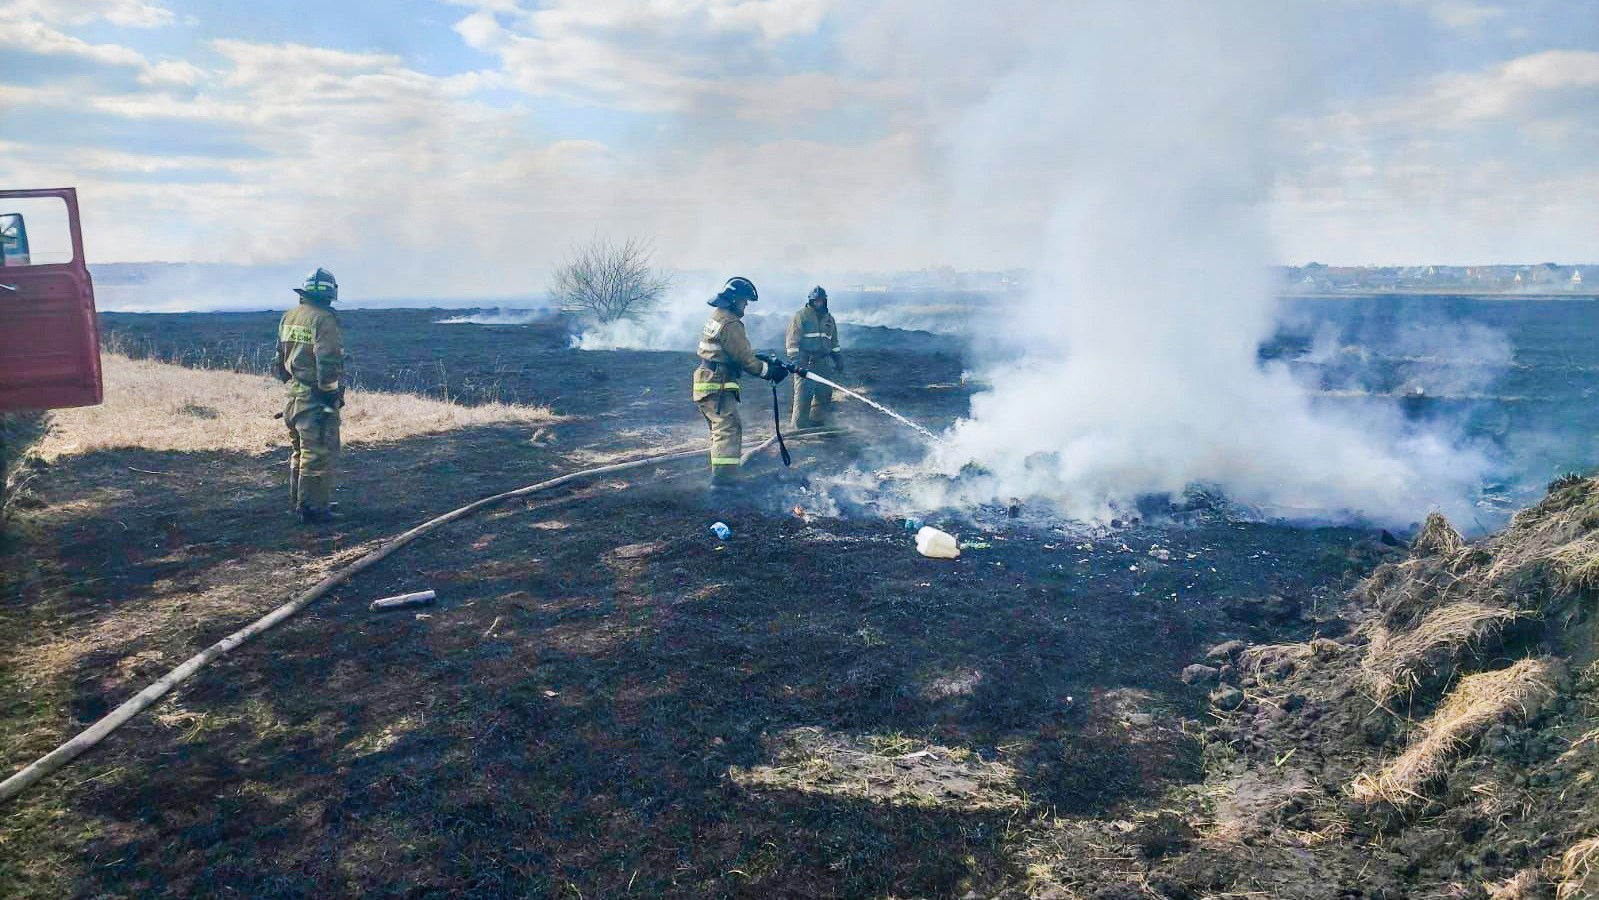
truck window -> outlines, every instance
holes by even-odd
[[[22,266],[29,265],[29,246],[24,219],[21,214],[12,213],[0,215],[0,266]]]
[[[58,197],[13,197],[0,199],[0,264],[8,268],[72,263],[74,259],[71,230],[66,202]]]

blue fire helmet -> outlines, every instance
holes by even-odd
[[[820,301],[824,303],[828,300],[828,294],[824,288],[818,285],[809,292],[807,299],[809,301]]]
[[[752,302],[758,300],[758,292],[753,282],[746,278],[738,276],[729,279],[718,293],[708,304],[715,306],[730,306],[735,301],[741,299]]]
[[[338,295],[338,285],[336,279],[332,273],[322,268],[318,268],[307,276],[302,286],[294,290],[303,298],[323,300],[330,302],[336,300]]]

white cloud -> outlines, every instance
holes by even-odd
[[[108,65],[146,67],[147,61],[143,55],[129,48],[113,44],[92,44],[64,33],[39,21],[18,19],[14,20],[0,18],[0,46],[43,55],[57,55],[77,57]]]
[[[1291,123],[1291,137],[1301,148],[1298,165],[1285,171],[1278,184],[1278,228],[1290,259],[1316,258],[1336,262],[1473,262],[1588,258],[1599,241],[1599,158],[1591,151],[1599,142],[1599,52],[1543,51],[1473,71],[1437,76],[1385,101]]]
[[[1437,24],[1445,28],[1458,31],[1467,31],[1479,28],[1484,24],[1505,15],[1505,10],[1501,7],[1472,2],[1468,0],[1429,0],[1426,5],[1429,16]]]
[[[34,54],[75,58],[95,64],[137,70],[139,83],[153,88],[194,86],[204,73],[199,67],[183,60],[166,60],[153,63],[136,50],[117,44],[91,43],[63,32],[39,19],[10,18],[0,17],[0,48],[9,48]]]
[[[1599,52],[1569,51],[1547,51],[1520,57],[1481,72],[1452,75],[1437,79],[1429,89],[1409,102],[1397,104],[1384,111],[1394,121],[1417,124],[1433,123],[1457,127],[1489,120],[1515,118],[1528,120],[1547,115],[1559,116],[1570,115],[1592,116],[1599,111]]]
[[[455,30],[500,66],[446,77],[420,72],[398,54],[236,40],[209,43],[207,56],[156,61],[126,46],[85,42],[65,20],[70,4],[0,6],[0,46],[77,57],[137,75],[65,87],[0,86],[0,104],[85,111],[176,134],[225,134],[209,157],[176,137],[168,152],[74,148],[14,141],[0,157],[0,178],[10,183],[79,182],[101,257],[284,260],[323,253],[358,262],[391,290],[430,284],[480,291],[539,290],[545,269],[574,239],[597,230],[656,238],[661,260],[684,267],[889,268],[941,263],[971,266],[1031,265],[1052,204],[1083,149],[1026,126],[1030,110],[1047,119],[1068,103],[1118,104],[1117,85],[1096,85],[1097,95],[1016,75],[1017,58],[1047,59],[1076,28],[1071,46],[1092,47],[1100,22],[1075,5],[999,0],[977,11],[960,2],[890,0],[855,6],[820,0],[557,0],[547,3],[465,0]],[[1239,174],[1275,183],[1276,223],[1289,259],[1494,259],[1504,252],[1596,245],[1597,175],[1583,148],[1598,142],[1599,54],[1568,50],[1531,53],[1514,60],[1419,81],[1400,94],[1325,112],[1306,102],[1267,162],[1278,171]],[[605,112],[610,144],[552,117],[575,105]],[[1228,78],[1228,72],[1186,70],[1176,63],[1151,79]],[[1147,147],[1164,148],[1163,122],[1150,119]],[[1283,91],[1294,92],[1301,62],[1283,66]],[[121,3],[84,6],[103,20]],[[1536,200],[1538,216],[1505,216]]]
[[[79,25],[101,20],[120,26],[146,28],[168,25],[174,21],[173,12],[159,5],[138,0],[11,0],[0,5],[0,19],[32,19],[66,25]]]
[[[203,70],[187,61],[177,60],[167,60],[150,65],[140,77],[141,82],[150,85],[195,86],[204,74]]]
[[[716,112],[731,102],[738,116],[768,122],[783,109],[816,110],[820,103],[809,97],[781,108],[763,100],[762,92],[795,100],[796,86],[827,91],[826,107],[865,88],[825,73],[787,73],[779,41],[816,32],[829,6],[825,0],[666,0],[645,4],[616,0],[555,0],[535,6],[492,0],[456,0],[476,10],[458,22],[455,29],[470,46],[501,58],[507,75],[527,94],[568,98],[631,110],[660,113]]]

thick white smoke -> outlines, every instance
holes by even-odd
[[[1456,449],[1447,436],[1408,431],[1395,411],[1374,408],[1336,413],[1314,407],[1310,395],[1283,367],[1258,363],[1257,347],[1274,332],[1278,313],[1267,269],[1275,261],[1267,228],[1275,160],[1292,149],[1276,145],[1277,123],[1303,99],[1308,74],[1295,59],[1294,26],[1281,3],[1071,4],[1042,27],[1055,40],[1018,46],[1018,59],[985,97],[952,121],[951,159],[960,193],[984,191],[1048,206],[1029,302],[1002,326],[1024,357],[984,373],[994,388],[973,398],[970,417],[955,425],[933,463],[951,475],[973,460],[991,474],[957,482],[965,500],[1016,495],[1052,497],[1075,515],[1094,517],[1142,493],[1179,492],[1193,483],[1217,485],[1237,501],[1286,510],[1354,511],[1383,521],[1410,522],[1436,505],[1456,510],[1487,466],[1481,455]],[[1010,171],[1051,172],[1042,182],[1016,186],[1003,180]]]
[[[583,350],[616,350],[623,349],[692,351],[710,312],[706,300],[715,294],[721,284],[710,275],[679,275],[672,289],[651,312],[637,319],[621,319],[606,323],[586,323],[572,339],[572,347]]]

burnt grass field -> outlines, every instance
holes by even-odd
[[[1046,833],[1074,821],[1143,822],[1200,775],[1206,692],[1180,683],[1178,672],[1225,639],[1265,642],[1342,634],[1333,601],[1389,552],[1369,531],[1236,521],[1213,509],[1164,510],[1102,529],[1055,521],[1037,510],[925,511],[931,520],[989,545],[949,562],[920,558],[901,522],[860,507],[828,516],[807,505],[831,474],[903,458],[912,445],[860,405],[843,405],[850,436],[794,444],[793,470],[765,454],[750,469],[746,503],[709,508],[699,463],[668,463],[505,505],[426,537],[201,673],[76,762],[0,812],[0,893],[7,896],[818,897],[1117,896],[1130,860],[1080,861],[1075,883],[1043,884],[1036,869]],[[540,432],[497,426],[346,451],[340,465],[341,524],[307,531],[288,516],[281,456],[114,451],[67,458],[33,473],[29,507],[5,552],[0,617],[0,746],[9,772],[36,758],[201,648],[273,608],[376,541],[477,498],[599,463],[703,439],[703,425],[688,398],[690,353],[573,351],[561,322],[502,327],[432,325],[440,311],[344,312],[355,381],[362,387],[547,405],[567,419]],[[945,425],[967,408],[959,350],[929,336],[847,329],[852,383],[930,427]],[[264,364],[276,313],[105,317],[106,340],[125,353],[251,371]],[[440,596],[431,608],[371,613],[370,599],[429,587]],[[767,433],[771,398],[761,389],[745,398],[747,433]],[[726,542],[709,533],[718,518],[733,528]]]

